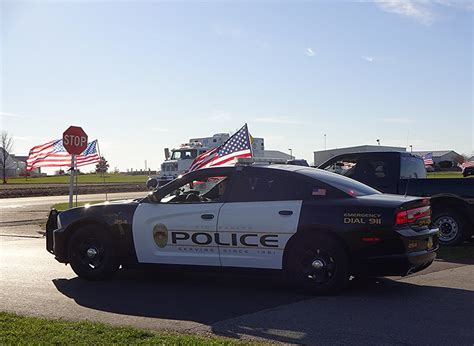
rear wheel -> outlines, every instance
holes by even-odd
[[[102,280],[110,277],[118,270],[119,266],[112,240],[108,237],[106,233],[98,227],[92,226],[86,226],[77,230],[72,236],[69,242],[68,251],[69,261],[73,270],[79,277],[90,280]]]
[[[349,262],[348,257],[343,247],[337,240],[327,236],[312,236],[310,237],[303,237],[299,239],[288,249],[287,260],[285,267],[288,279],[294,284],[312,293],[321,294],[333,294],[343,289],[347,284],[349,280]]]
[[[442,245],[450,246],[460,244],[464,239],[467,232],[467,222],[463,216],[459,214],[455,211],[447,209],[435,214],[433,224],[440,230],[439,243]]]

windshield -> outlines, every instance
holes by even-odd
[[[171,160],[188,159],[192,159],[196,158],[197,154],[197,150],[195,149],[190,149],[186,150],[173,150],[171,158]]]

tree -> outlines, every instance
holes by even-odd
[[[12,151],[13,147],[13,138],[6,131],[2,131],[0,142],[0,168],[2,172],[3,180],[3,184],[7,184],[7,179],[6,179],[8,164],[9,153]]]
[[[101,177],[103,177],[108,170],[109,166],[109,165],[105,157],[101,156],[100,159],[99,163],[97,163],[96,168],[96,173],[100,173]]]

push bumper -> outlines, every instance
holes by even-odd
[[[58,212],[54,209],[52,209],[49,215],[46,227],[46,250],[50,253],[55,255],[55,259],[62,263],[67,263],[67,255],[65,247],[66,241],[66,236],[64,230],[60,228],[58,228],[57,219]]]

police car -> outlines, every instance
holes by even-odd
[[[437,229],[430,229],[430,208],[429,199],[385,194],[354,180],[315,168],[290,165],[238,165],[230,167],[217,167],[198,170],[181,176],[142,199],[108,203],[70,209],[59,213],[52,209],[48,220],[46,237],[47,248],[59,262],[68,263],[79,277],[92,280],[109,279],[118,269],[144,264],[198,266],[230,268],[250,268],[280,270],[292,282],[317,293],[334,292],[344,287],[351,276],[367,276],[406,275],[426,268],[433,262],[438,246]]]

